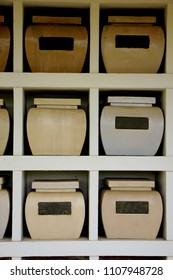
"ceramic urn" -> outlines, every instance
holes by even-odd
[[[10,129],[10,123],[9,114],[6,108],[1,107],[4,106],[4,102],[3,99],[0,99],[0,155],[3,155],[4,153],[8,142]]]
[[[32,239],[42,240],[45,239],[78,239],[80,236],[83,227],[85,215],[85,203],[83,195],[81,191],[79,191],[79,181],[75,180],[70,181],[66,180],[64,181],[36,181],[32,183],[32,189],[35,189],[35,191],[31,191],[28,195],[26,200],[25,209],[25,216],[28,230]]]
[[[101,42],[101,48],[102,56],[106,71],[110,73],[155,73],[158,71],[161,64],[164,53],[165,45],[165,38],[164,33],[162,27],[157,25],[156,17],[149,17],[117,16],[109,16],[108,19],[109,24],[104,26],[102,31]]]
[[[58,99],[34,98],[34,104],[38,107],[32,108],[28,111],[27,120],[27,132],[29,144],[33,155],[80,155],[84,142],[86,134],[86,115],[83,109],[77,107],[81,105],[81,99]]]
[[[0,239],[2,239],[3,238],[8,224],[10,212],[10,195],[8,190],[4,188],[3,183],[4,185],[4,178],[2,177],[0,177]]]
[[[139,239],[154,239],[157,237],[160,227],[162,219],[163,213],[163,209],[161,196],[158,191],[154,190],[155,182],[150,180],[140,179],[107,179],[106,183],[109,189],[102,190],[101,197],[101,214],[104,228],[105,232],[107,238],[116,238]]]
[[[86,56],[88,44],[88,34],[85,26],[82,25],[81,18],[75,17],[57,17],[37,16],[33,16],[32,20],[33,24],[26,29],[25,38],[25,47],[27,59],[32,72],[74,72],[78,73],[82,71]]]
[[[3,26],[4,20],[4,16],[0,16],[0,72],[3,72],[5,69],[7,62],[9,54],[10,48],[10,32],[8,27],[4,25]]]
[[[161,109],[155,105],[157,99],[153,97],[144,97],[110,96],[107,101],[111,104],[106,106],[102,109],[100,124],[101,138],[104,149],[107,155],[135,155],[152,156],[156,154],[160,145],[163,136],[164,126],[164,119],[163,114]]]

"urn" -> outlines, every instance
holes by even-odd
[[[79,180],[65,180],[63,181],[36,181],[32,182],[32,188],[36,191],[32,191],[28,194],[25,205],[25,214],[26,222],[31,238],[40,240],[47,239],[78,239],[80,236],[83,227],[85,215],[85,203],[84,198],[82,192],[78,190],[79,188]]]
[[[59,99],[35,98],[34,100],[35,108],[31,108],[28,112],[27,119],[27,132],[29,144],[33,155],[80,155],[84,142],[86,134],[86,115],[84,110],[77,107],[82,104],[80,99]]]
[[[10,48],[10,32],[8,27],[4,25],[3,26],[4,20],[4,16],[0,16],[0,72],[3,72],[5,69],[7,62],[9,54]]]
[[[101,51],[104,65],[107,72],[112,73],[156,73],[158,70],[161,64],[164,52],[165,44],[165,38],[164,33],[162,27],[157,25],[156,21],[156,17],[144,17],[122,16],[111,16],[107,18],[110,24],[103,27],[101,39]]]
[[[0,177],[0,239],[2,239],[3,238],[8,224],[10,212],[10,195],[8,190],[3,187],[4,182],[4,178],[2,177]]]
[[[107,179],[106,183],[109,189],[102,190],[101,197],[101,214],[104,228],[105,232],[107,238],[117,238],[140,239],[154,239],[157,237],[159,229],[161,224],[163,212],[162,200],[159,191],[154,190],[155,182],[153,181],[142,179]]]
[[[78,73],[82,71],[86,56],[88,44],[88,34],[85,26],[82,26],[82,22],[80,17],[57,17],[37,16],[33,16],[32,21],[33,21],[33,25],[27,27],[25,35],[25,44],[26,56],[30,67],[32,72],[74,72]]]
[[[0,155],[3,155],[4,153],[8,142],[10,129],[10,121],[9,114],[6,108],[2,108],[3,105],[4,107],[4,103],[3,99],[0,99]]]
[[[107,101],[111,104],[104,107],[101,114],[100,125],[101,138],[104,149],[107,155],[136,155],[152,156],[156,154],[160,145],[163,136],[164,126],[164,119],[163,114],[161,109],[155,105],[157,99],[153,97],[136,97],[110,96]]]

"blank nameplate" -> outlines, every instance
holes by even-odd
[[[115,38],[115,47],[118,48],[131,48],[148,49],[150,45],[150,39],[148,35],[116,35]]]
[[[55,51],[53,50],[60,51],[60,50],[67,51],[73,51],[74,47],[74,38],[70,37],[40,37],[39,40],[39,48],[40,50],[44,50]]]
[[[41,215],[71,215],[71,202],[39,202],[38,205],[38,214]]]
[[[149,128],[149,119],[145,117],[116,117],[115,120],[115,128],[118,129],[123,129],[140,130],[148,130]]]
[[[116,201],[116,207],[115,212],[118,214],[148,214],[149,212],[149,203],[146,201]]]

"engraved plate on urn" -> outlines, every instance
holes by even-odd
[[[79,189],[79,182],[76,180],[66,180],[62,181],[34,181],[31,188],[36,190],[32,191],[28,194],[25,205],[25,216],[28,230],[32,239],[42,240],[45,239],[77,239],[80,237],[84,222],[85,216],[85,204],[84,197],[82,193]]]
[[[154,239],[157,237],[160,227],[162,221],[163,211],[162,199],[160,194],[158,191],[154,190],[155,186],[155,182],[145,179],[107,179],[106,183],[109,188],[102,190],[101,195],[101,213],[103,225],[105,232],[107,238],[118,238],[141,239]]]

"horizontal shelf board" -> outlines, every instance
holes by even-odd
[[[106,2],[107,6],[112,6],[112,5],[116,7],[122,6],[122,4],[126,7],[130,7],[135,5],[135,7],[139,7],[140,5],[152,7],[157,7],[161,5],[164,7],[166,3],[172,3],[172,0],[141,0],[139,5],[139,1],[135,0],[129,0],[131,1],[123,0],[110,0]],[[48,1],[44,0],[23,0],[23,3],[30,6],[30,5],[35,6],[47,6],[54,7],[57,3],[58,7],[61,4],[61,6],[71,6],[73,7],[75,5],[81,6],[81,1],[82,0],[63,0],[63,3],[62,1],[52,0]],[[94,2],[97,4],[105,4],[106,1],[104,0],[95,0]],[[13,0],[1,0],[2,4],[16,2]],[[91,0],[85,0],[83,1],[83,5],[93,3],[93,1]],[[60,2],[60,4],[58,5],[58,2]]]
[[[86,73],[75,74],[67,73],[69,74],[59,73],[0,73],[0,88],[3,89],[21,88],[28,89],[55,89],[59,90],[64,89],[71,89],[69,90],[77,89],[81,89],[86,90],[90,88],[109,89],[134,89],[138,90],[142,89],[155,90],[162,90],[168,88],[173,88],[173,74],[116,74]]]
[[[29,256],[81,256],[166,256],[170,257],[173,256],[173,241],[166,241],[162,239],[150,240],[109,240],[105,239],[94,241],[90,241],[85,239],[73,240],[47,241],[36,241],[29,239],[21,241],[0,241],[0,256],[5,257],[14,256],[12,257]]]
[[[107,171],[112,170],[121,171],[126,170],[133,171],[131,170],[156,171],[173,171],[173,157],[162,157],[158,156],[152,157],[145,157],[139,156],[135,157],[129,156],[0,156],[0,170],[22,171],[34,171],[40,170],[47,171],[56,170],[60,171],[64,170],[93,171]]]

